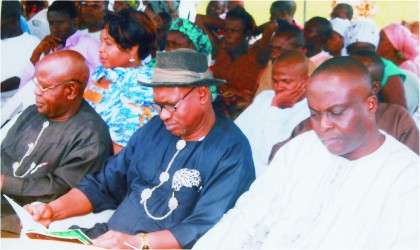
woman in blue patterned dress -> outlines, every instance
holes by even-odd
[[[101,32],[101,44],[99,48],[101,66],[93,73],[93,78],[96,82],[90,89],[85,92],[84,96],[87,101],[98,113],[107,124],[114,144],[114,153],[117,154],[126,144],[135,131],[149,121],[157,112],[150,107],[150,102],[153,101],[153,88],[143,86],[137,82],[150,82],[154,70],[141,63],[148,56],[156,41],[156,29],[151,20],[146,14],[130,9],[124,9],[117,13],[108,12],[104,18],[104,28]]]

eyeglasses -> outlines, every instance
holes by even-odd
[[[194,86],[178,103],[174,104],[169,104],[161,105],[154,102],[151,102],[150,104],[152,108],[158,112],[160,112],[164,107],[168,112],[172,113],[176,111],[176,109],[180,104],[195,88]]]
[[[84,8],[86,8],[90,7],[95,9],[99,9],[101,6],[100,4],[96,3],[81,2],[81,6]]]
[[[45,88],[45,89],[41,87],[41,85],[39,83],[38,79],[35,77],[34,77],[31,79],[33,83],[34,83],[36,87],[38,87],[44,92],[46,92],[48,90],[56,87],[73,81],[74,82],[76,82],[82,85],[83,85],[80,81],[76,80],[69,80],[55,85],[50,87]]]

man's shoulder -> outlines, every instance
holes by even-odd
[[[397,165],[404,165],[405,163],[416,162],[416,166],[418,167],[419,157],[418,155],[405,145],[392,136],[387,133],[383,131],[381,131],[385,136],[385,141],[381,148],[377,150],[379,154],[383,156],[388,158],[387,162],[391,164],[392,162],[396,164]]]
[[[87,34],[82,34],[78,29],[71,37],[71,39],[73,39],[77,41],[77,44],[83,44],[87,46],[100,46],[100,39],[98,38],[93,37]]]
[[[249,145],[248,139],[246,137],[237,125],[225,115],[218,111],[214,111],[216,116],[216,121],[211,131],[211,136],[220,141],[226,144],[223,145],[230,147],[235,144],[241,144],[245,143],[245,144]]]

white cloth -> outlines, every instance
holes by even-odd
[[[413,114],[415,110],[419,107],[420,98],[419,93],[420,93],[419,84],[419,77],[412,72],[404,69],[400,69],[406,74],[406,78],[403,84],[405,96],[407,107],[407,109],[411,115]]]
[[[29,61],[33,51],[38,45],[41,41],[36,37],[29,34],[25,32],[21,35],[16,37],[1,40],[1,82],[15,76],[21,78],[28,61]],[[1,93],[1,107],[18,91],[16,90]]]
[[[365,19],[352,22],[347,28],[344,35],[344,46],[345,48],[351,44],[358,42],[364,42],[369,43],[375,46],[375,50],[378,46],[380,37],[378,28],[372,20]]]
[[[238,200],[235,207],[226,213],[218,224],[206,233],[193,248],[202,249],[227,248],[231,249],[246,248],[256,248],[273,249],[288,248],[292,249],[305,248],[339,249],[356,248],[419,248],[419,157],[407,147],[399,142],[391,136],[386,134],[385,142],[380,148],[371,154],[354,161],[349,161],[342,157],[332,155],[318,138],[314,131],[309,131],[295,138],[279,150],[266,172],[253,183],[249,191],[243,194]]]
[[[47,15],[47,9],[43,9],[45,10],[40,11],[29,20],[27,22],[32,35],[36,36],[37,37],[42,41],[43,40],[45,36],[50,35],[49,22],[48,24]]]
[[[332,26],[333,31],[337,32],[341,37],[345,37],[344,36],[345,31],[350,24],[351,24],[350,20],[346,19],[342,19],[337,17],[331,20],[330,21],[330,22]]]
[[[321,52],[309,58],[317,67],[321,65],[322,63],[331,58],[333,57],[327,53],[328,52],[322,51]]]
[[[270,106],[275,94],[274,90],[267,90],[261,92],[255,99],[251,105],[235,120],[235,124],[238,126],[248,139],[251,146],[254,164],[257,178],[264,172],[268,165],[268,161],[272,148],[276,143],[281,142],[289,138],[294,128],[301,122],[310,116],[310,112],[306,98],[295,104],[292,108],[280,109],[281,108]]]
[[[93,37],[98,38],[100,39],[101,31],[102,30],[100,30],[96,32],[89,32],[87,28],[79,31],[83,34],[87,34]]]

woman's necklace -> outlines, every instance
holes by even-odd
[[[26,173],[20,176],[17,176],[16,173],[17,171],[20,167],[25,158],[30,155],[34,148],[36,147],[37,143],[43,132],[49,125],[49,121],[45,121],[43,124],[43,126],[35,142],[36,143],[29,143],[28,146],[29,148],[25,155],[23,157],[20,162],[15,162],[13,165],[13,175],[18,178],[24,178],[29,172],[33,173],[37,170],[35,169],[36,165],[34,162],[32,163],[30,168],[26,171]]]
[[[162,172],[159,178],[160,182],[160,184],[151,189],[147,188],[142,191],[141,195],[141,199],[140,203],[144,206],[146,212],[149,217],[155,220],[162,220],[168,217],[178,206],[178,202],[176,198],[174,196],[174,192],[172,193],[172,197],[169,199],[168,206],[170,210],[165,216],[159,217],[155,217],[149,213],[148,209],[147,208],[147,201],[152,195],[153,191],[160,187],[161,186],[166,182],[168,181],[170,177],[168,173],[169,170],[174,160],[181,150],[185,148],[186,144],[186,140],[179,140],[176,145],[177,151],[168,165],[168,166],[165,172]]]

